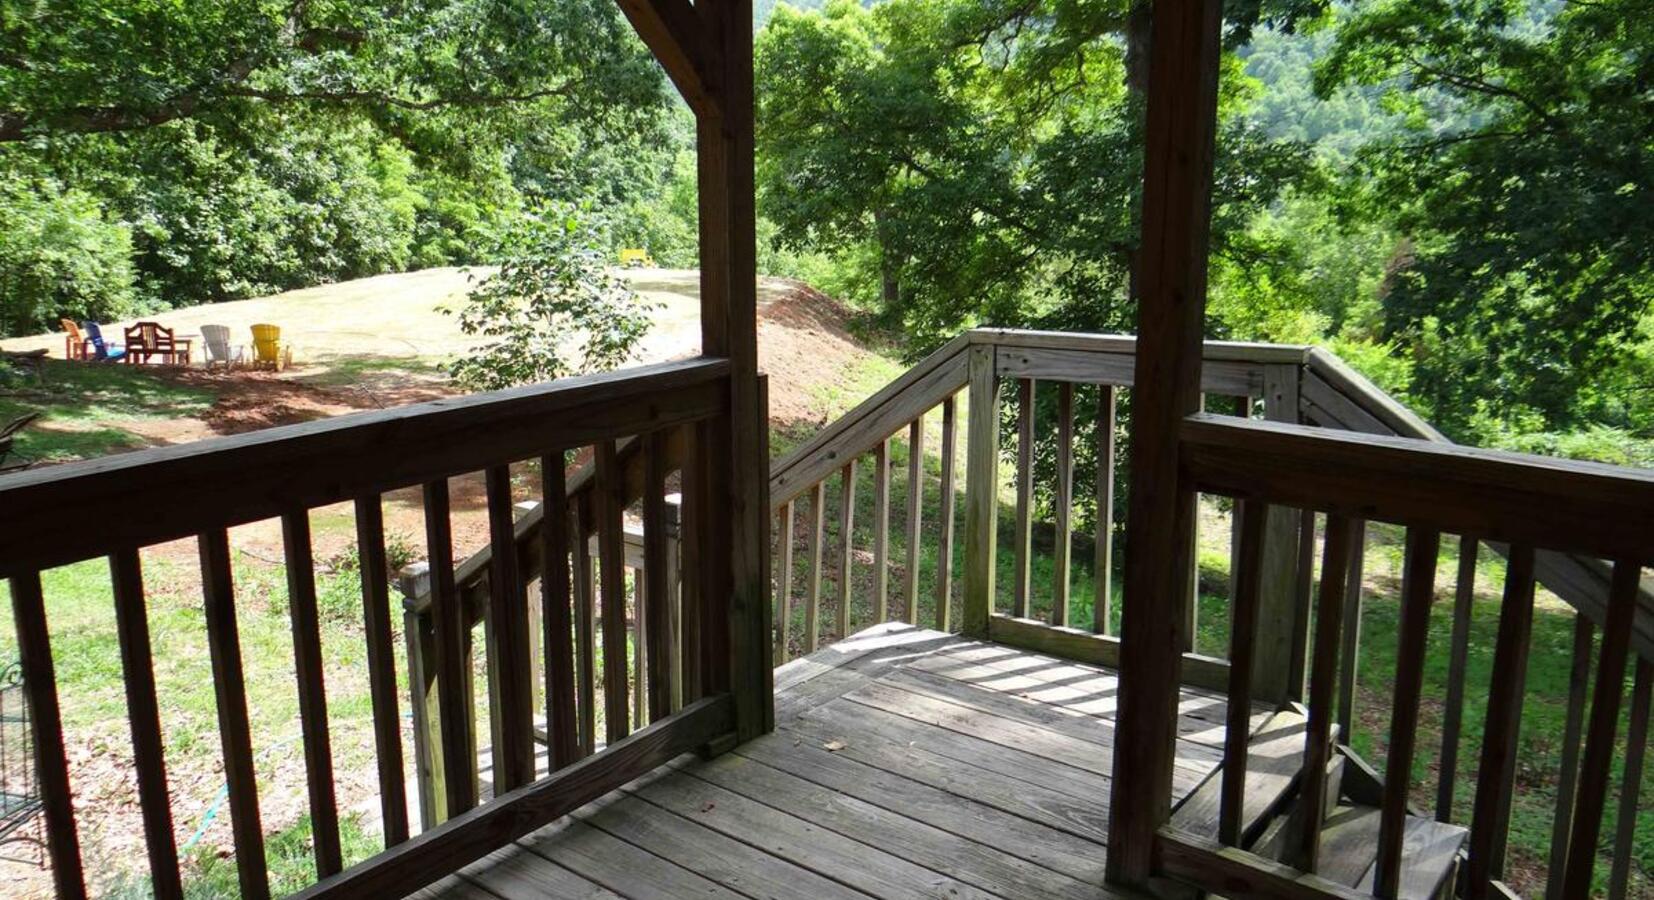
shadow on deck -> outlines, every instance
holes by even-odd
[[[687,755],[413,896],[423,898],[749,897],[754,898],[1061,898],[1126,896],[1103,885],[1117,680],[1113,671],[908,626],[884,624],[776,670],[776,732],[707,762]],[[1175,780],[1177,803],[1198,792],[1220,763],[1225,701],[1217,694],[1185,688]]]

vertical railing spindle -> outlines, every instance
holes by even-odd
[[[1102,383],[1098,386],[1099,396],[1096,431],[1097,449],[1095,537],[1094,541],[1094,589],[1093,632],[1099,634],[1110,634],[1113,603],[1113,577],[1114,486],[1116,465],[1117,387]]]
[[[1534,587],[1534,549],[1529,545],[1510,546],[1490,683],[1467,857],[1465,891],[1468,900],[1486,900],[1500,896],[1494,881],[1502,876],[1504,848],[1510,813],[1510,786],[1514,778],[1528,658],[1531,643]]]
[[[1359,653],[1363,598],[1364,565],[1366,544],[1366,522],[1356,519],[1352,524],[1350,563],[1346,572],[1345,607],[1340,653],[1340,672],[1336,723],[1339,729],[1341,742],[1347,745],[1353,740],[1354,708],[1357,679],[1359,675]]]
[[[183,893],[179,873],[154,676],[140,558],[136,549],[123,549],[109,557],[130,730],[154,894],[157,900],[181,900]]]
[[[941,499],[938,527],[935,629],[947,633],[951,628],[951,606],[953,575],[953,551],[956,480],[956,399],[951,395],[942,402],[941,468]]]
[[[43,592],[39,572],[31,572],[10,578],[11,596],[25,695],[28,704],[34,751],[46,828],[46,840],[57,898],[84,900],[86,892],[73,807]],[[242,873],[243,890],[257,897],[263,869],[262,847],[258,861]],[[236,817],[236,825],[242,825],[241,816]],[[256,796],[253,816],[256,821]]]
[[[559,451],[544,455],[540,460],[542,509],[541,546],[542,561],[541,590],[545,672],[546,718],[551,769],[556,771],[578,760],[580,744],[577,720],[575,658],[572,609],[572,577],[570,551],[570,515],[564,454]]]
[[[874,446],[874,534],[873,557],[874,583],[874,624],[881,624],[888,619],[890,482],[890,438],[886,437]]]
[[[1053,586],[1051,621],[1054,625],[1067,626],[1069,622],[1071,571],[1073,480],[1073,414],[1074,384],[1064,381],[1059,384],[1057,410],[1057,439],[1055,488],[1052,502],[1054,517]]]
[[[362,584],[364,630],[380,795],[380,808],[386,849],[409,839],[409,832],[398,697],[392,636],[389,584],[389,566],[384,539],[383,513],[379,496],[358,497],[354,503],[360,576]]]
[[[1452,822],[1458,755],[1464,703],[1464,692],[1479,545],[1478,539],[1471,534],[1461,537],[1450,649],[1447,692],[1443,714],[1442,737],[1435,816],[1439,822]]]
[[[1654,664],[1640,657],[1635,660],[1635,675],[1616,828],[1608,896],[1612,900],[1620,900],[1627,896],[1630,867],[1633,857],[1641,786],[1646,752],[1651,701],[1654,697]]]
[[[270,896],[239,638],[227,531],[221,529],[200,535],[199,542],[208,641],[240,889],[243,897],[264,900]]]
[[[673,697],[670,646],[674,637],[671,625],[671,586],[668,563],[669,533],[666,498],[668,435],[664,430],[650,433],[645,442],[645,472],[643,493],[644,601],[640,614],[644,624],[648,719],[655,722],[671,714]],[[790,568],[791,527],[781,532],[789,564],[783,568],[783,585]],[[780,633],[785,641],[784,623]]]
[[[446,478],[424,484],[423,492],[424,510],[431,583],[431,607],[435,633],[440,740],[442,745],[443,782],[447,805],[449,819],[473,808],[477,804],[476,759],[470,669],[470,632],[455,584],[451,530],[449,485]]]
[[[804,631],[804,647],[806,654],[815,652],[819,645],[820,635],[820,604],[822,592],[823,550],[825,541],[826,505],[825,482],[818,482],[811,490],[811,519],[807,547],[808,556]]]
[[[575,526],[572,542],[576,680],[579,694],[578,719],[581,756],[588,756],[596,751],[596,627],[594,613],[597,601],[596,572],[588,538],[596,526],[599,502],[595,499],[597,490],[587,490],[580,498],[572,520]]]
[[[1387,752],[1374,885],[1374,895],[1391,900],[1398,896],[1402,861],[1402,847],[1413,756],[1416,742],[1419,704],[1422,694],[1426,648],[1440,540],[1439,532],[1423,528],[1408,528],[1406,539],[1397,658],[1390,736]]]
[[[1575,613],[1568,701],[1563,737],[1562,752],[1550,849],[1546,896],[1551,897],[1561,896],[1572,824],[1591,663],[1593,652],[1593,624],[1586,616]]]
[[[925,417],[922,412],[909,426],[908,443],[908,477],[906,507],[906,548],[904,594],[906,620],[909,625],[916,625],[918,620],[919,573],[921,563],[923,482],[924,476]]]
[[[844,466],[841,473],[841,504],[840,527],[841,553],[838,583],[838,602],[835,639],[843,639],[850,634],[854,541],[855,503],[857,463],[852,457]]]
[[[496,796],[532,782],[535,776],[530,640],[526,591],[519,565],[514,526],[514,513],[509,466],[502,464],[487,468],[485,478],[490,541],[489,631],[493,643],[488,648],[488,659],[495,689],[494,708],[490,711],[498,742],[492,751]]]
[[[1317,871],[1323,808],[1326,804],[1326,770],[1332,755],[1333,698],[1337,680],[1339,647],[1346,604],[1346,571],[1349,565],[1355,531],[1350,518],[1330,513],[1327,518],[1309,683],[1308,717],[1297,836],[1299,842],[1291,863],[1302,871]]]
[[[1251,715],[1251,687],[1262,579],[1263,540],[1268,508],[1263,502],[1254,501],[1243,504],[1236,590],[1231,603],[1231,639],[1226,728],[1220,789],[1219,841],[1230,846],[1239,846],[1241,839]]]
[[[607,744],[613,744],[630,734],[624,546],[623,542],[624,476],[619,468],[614,441],[602,441],[595,447],[595,465],[600,588],[599,592],[602,645],[604,655],[603,674],[605,729]]]
[[[1562,892],[1561,897],[1584,897],[1589,894],[1594,874],[1615,745],[1625,673],[1640,586],[1641,570],[1639,563],[1621,560],[1615,564],[1611,583],[1591,707],[1590,719],[1580,770]]]
[[[342,861],[323,668],[323,663],[308,511],[301,509],[287,512],[281,517],[299,704],[315,862],[318,878],[324,878],[341,870]]]
[[[1033,485],[1035,426],[1035,383],[1031,378],[1018,381],[1018,442],[1017,449],[1015,527],[1013,567],[1013,615],[1025,618],[1031,615],[1032,527],[1033,507]]]
[[[773,653],[774,663],[778,666],[788,661],[791,617],[790,610],[790,591],[793,563],[793,539],[795,508],[794,502],[790,500],[783,504],[777,515],[777,525],[779,557],[774,579],[775,585],[775,645]]]

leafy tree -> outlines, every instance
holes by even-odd
[[[652,308],[609,271],[607,241],[570,206],[552,206],[524,221],[501,268],[469,292],[465,305],[453,313],[463,333],[491,340],[452,364],[450,373],[461,385],[474,390],[492,390],[611,369],[627,361],[650,326]]]
[[[918,353],[974,321],[1101,330],[1126,330],[1133,323],[1127,283],[1137,239],[1144,8],[1127,3],[1082,4],[1064,0],[1006,4],[953,0],[892,0],[869,9],[838,0],[817,15],[778,7],[758,40],[758,174],[762,211],[777,224],[777,241],[793,250],[825,250],[864,265],[869,274],[859,295],[889,324],[902,326]],[[1231,113],[1243,97],[1244,83],[1233,60],[1224,82],[1226,120],[1218,186],[1218,251],[1249,267],[1269,250],[1246,239],[1248,218],[1308,168],[1305,148],[1272,140]],[[1237,36],[1268,15],[1294,19],[1304,11],[1285,5],[1241,11],[1253,18],[1231,22]]]
[[[1383,1],[1362,7],[1339,26],[1337,40],[1316,74],[1322,96],[1347,83],[1380,87],[1387,105],[1405,115],[1409,129],[1368,149],[1357,175],[1371,184],[1368,209],[1391,214],[1411,243],[1384,286],[1384,337],[1398,343],[1417,363],[1414,393],[1447,429],[1472,437],[1501,421],[1553,428],[1580,424],[1600,410],[1596,388],[1635,358],[1654,291],[1654,108],[1647,89],[1654,77],[1654,20],[1641,0],[1612,0],[1531,6],[1514,0]],[[1445,95],[1457,107],[1447,128],[1426,100]]]

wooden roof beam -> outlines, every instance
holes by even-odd
[[[708,28],[698,8],[687,0],[617,0],[619,6],[691,108],[699,115],[721,115],[717,74],[722,69],[722,52],[712,29]]]

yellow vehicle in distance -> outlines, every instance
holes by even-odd
[[[638,248],[624,248],[619,251],[619,264],[624,267],[646,267],[651,268],[655,266],[655,262],[646,249]]]

